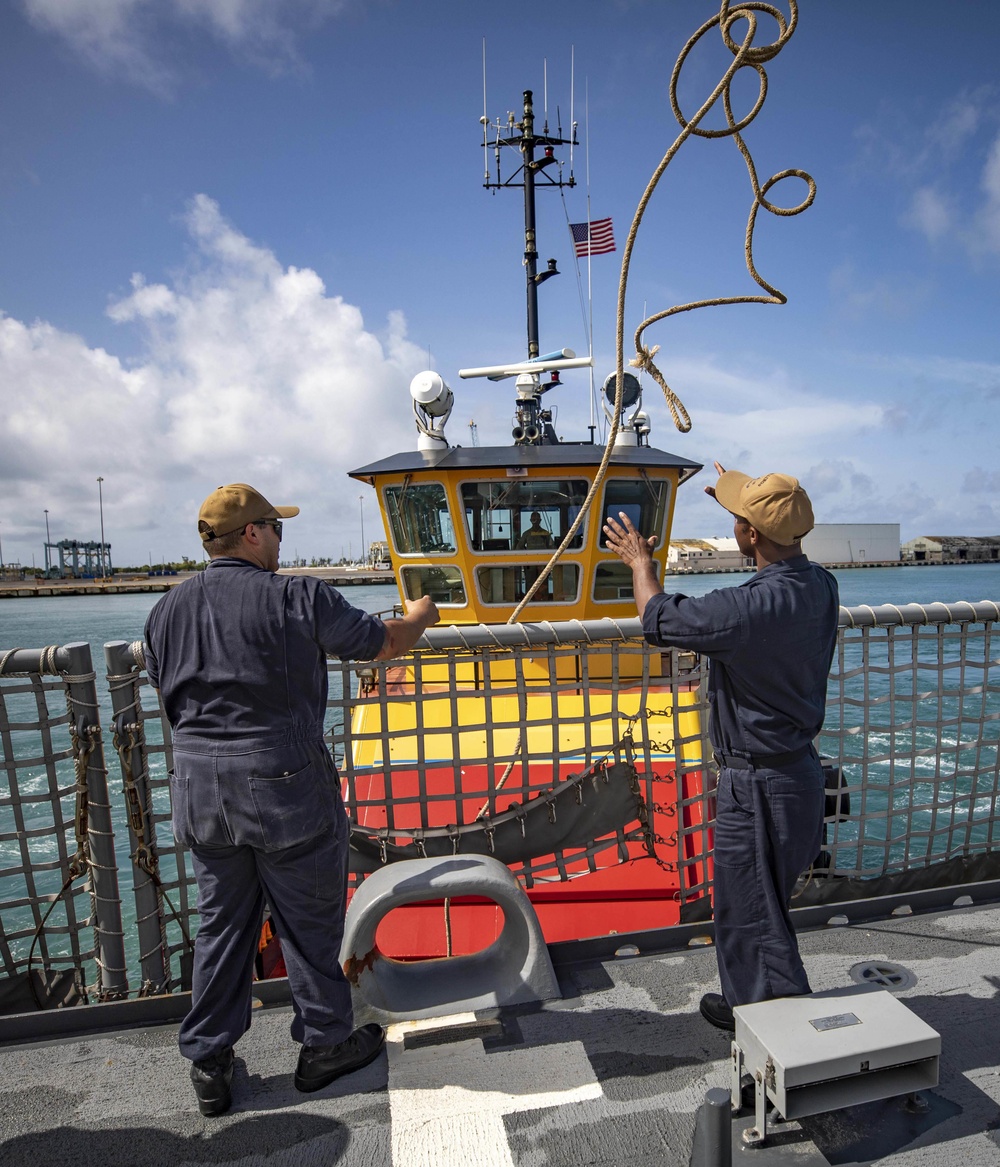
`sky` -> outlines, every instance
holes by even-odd
[[[720,10],[714,0],[421,0],[5,0],[0,9],[0,537],[4,562],[42,563],[47,512],[52,540],[100,538],[99,476],[105,533],[117,566],[202,556],[195,523],[200,500],[222,482],[251,481],[273,502],[302,507],[285,531],[284,557],[353,556],[381,531],[373,492],[345,472],[416,445],[408,381],[432,366],[457,396],[447,436],[460,444],[508,445],[515,403],[512,383],[459,379],[459,368],[520,360],[526,352],[521,191],[483,189],[484,38],[487,116],[505,119],[533,89],[537,120],[577,130],[573,189],[538,194],[539,265],[555,257],[562,275],[538,288],[542,350],[588,351],[587,266],[576,267],[566,223],[612,216],[618,251],[591,261],[596,383],[615,369],[616,302],[625,240],[646,184],[680,130],[669,105],[670,72],[685,42]],[[795,217],[759,213],[753,246],[757,269],[789,302],[705,308],[651,326],[658,365],[693,417],[690,434],[675,431],[658,385],[643,378],[652,445],[706,465],[678,494],[674,536],[727,535],[726,517],[702,491],[714,461],[755,474],[781,469],[805,483],[820,522],[899,522],[903,540],[923,534],[1000,534],[1000,327],[1000,92],[995,63],[1000,7],[992,1],[803,0],[797,30],[766,69],[768,98],[744,135],[762,181],[786,168],[809,172],[818,186],[814,205]],[[656,187],[637,231],[626,291],[626,345],[642,317],[700,298],[758,294],[744,266],[743,238],[753,198],[746,166],[731,138],[686,141]],[[679,78],[679,102],[688,116],[702,104],[732,59],[715,28],[692,49]],[[586,438],[591,393],[585,370],[544,399],[564,440]],[[733,106],[743,117],[757,94],[757,76],[744,69],[733,82]],[[779,206],[796,206],[806,187],[791,177],[770,191]],[[756,44],[774,40],[774,21],[762,16]],[[569,148],[556,152],[568,178]]]

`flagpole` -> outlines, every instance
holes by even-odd
[[[591,268],[592,261],[591,228],[590,163],[589,154],[589,76],[585,84],[585,123],[587,208],[588,267],[588,317],[590,368],[590,432],[592,445],[594,443],[596,427],[595,410],[595,388],[593,360],[594,356],[592,287]]]

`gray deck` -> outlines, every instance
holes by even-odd
[[[173,1024],[0,1049],[0,1163],[42,1167],[84,1163],[112,1167],[239,1163],[248,1167],[517,1165],[688,1165],[696,1109],[710,1086],[728,1088],[729,1038],[700,1019],[696,1005],[703,990],[717,988],[713,948],[583,965],[560,973],[566,998],[540,1008],[504,1010],[485,1037],[464,1037],[460,1029],[434,1036],[406,1026],[391,1029],[387,1052],[369,1067],[316,1095],[300,1095],[291,1085],[296,1051],[288,1038],[288,1007],[262,1008],[237,1050],[233,1111],[217,1120],[198,1116]],[[765,1149],[743,1149],[738,1138],[750,1115],[734,1120],[734,1163],[877,1164],[898,1167],[993,1167],[1000,1162],[1000,1003],[1000,906],[985,906],[805,932],[800,939],[814,991],[850,986],[852,965],[873,958],[901,963],[917,980],[898,995],[942,1036],[941,1082],[919,1114],[892,1100],[776,1126]]]

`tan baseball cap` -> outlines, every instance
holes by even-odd
[[[814,527],[814,515],[809,497],[796,478],[781,473],[769,473],[757,478],[752,478],[738,471],[726,471],[719,478],[715,487],[715,497],[722,506],[735,516],[743,518],[764,535],[778,545],[787,546],[794,545]]]
[[[297,506],[273,506],[257,491],[245,483],[235,483],[219,487],[206,498],[199,511],[198,528],[202,541],[206,542],[241,529],[247,524],[265,519],[286,519],[300,514]]]

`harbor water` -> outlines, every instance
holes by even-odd
[[[81,641],[90,642],[95,662],[103,662],[103,644],[112,640],[133,640],[141,638],[146,616],[162,594],[139,593],[134,594],[25,598],[10,600],[0,605],[0,652],[16,647],[30,648]],[[1000,564],[934,565],[841,570],[836,572],[842,606],[960,601],[965,600],[1000,599]],[[695,596],[721,587],[736,586],[749,577],[749,573],[691,574],[665,577],[665,589]],[[370,612],[386,611],[400,600],[395,584],[344,588],[343,594],[350,603]],[[448,611],[442,610],[442,621],[448,623]]]

